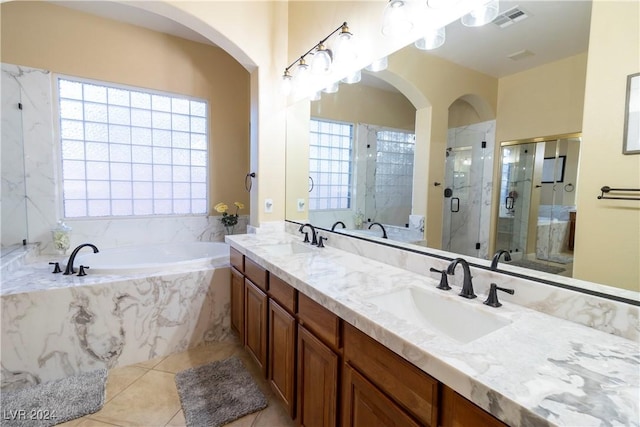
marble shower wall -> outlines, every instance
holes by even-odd
[[[178,352],[204,343],[226,340],[230,334],[230,268],[226,267],[180,273],[162,274],[151,277],[112,278],[109,282],[82,285],[83,278],[73,278],[77,286],[6,295],[2,296],[1,363],[2,389],[34,384],[100,368],[123,366]],[[25,280],[50,280],[49,265],[35,269]],[[87,275],[87,281],[96,280]]]
[[[468,194],[468,199],[460,198],[460,212],[452,213],[450,207],[450,199],[446,199],[443,208],[443,248],[451,251],[484,259],[488,259],[489,230],[491,214],[491,202],[493,163],[493,155],[495,143],[495,120],[449,129],[448,133],[447,148],[471,147],[472,154],[470,174],[462,188],[453,189],[455,198],[457,193]],[[449,177],[453,174],[447,161],[445,187],[452,185]],[[482,148],[481,142],[486,141],[486,148]],[[479,241],[480,249],[474,249]]]
[[[22,114],[22,124],[24,155],[16,159],[16,164],[24,162],[24,174],[15,169],[2,170],[2,231],[16,229],[20,221],[24,221],[24,212],[13,216],[8,215],[13,211],[5,199],[5,186],[26,188],[26,205],[28,235],[21,237],[17,241],[5,240],[4,234],[1,242],[9,244],[21,242],[24,237],[29,243],[40,242],[41,253],[54,254],[50,230],[62,216],[61,187],[58,177],[58,140],[54,124],[53,77],[49,71],[2,63],[3,97],[5,77],[16,82],[20,89],[23,107]],[[71,236],[72,247],[85,242],[90,242],[105,248],[127,245],[154,244],[200,240],[209,241],[223,241],[225,230],[217,217],[195,216],[175,216],[171,217],[120,218],[107,220],[101,219],[82,219],[65,221],[73,228]],[[245,233],[248,216],[241,216],[234,232]],[[4,167],[5,144],[16,144],[17,138],[5,140],[3,133],[2,143],[3,163]],[[3,131],[5,127],[5,110],[3,105]],[[17,153],[17,149],[11,148],[12,152]]]

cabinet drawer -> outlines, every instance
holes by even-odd
[[[291,313],[296,313],[296,298],[297,290],[275,275],[271,274],[269,281],[269,293],[270,297],[277,301],[281,306]]]
[[[230,264],[234,267],[240,272],[244,272],[244,255],[237,250],[233,248],[230,248]]]
[[[245,257],[244,266],[244,272],[246,277],[250,279],[252,283],[265,292],[268,290],[268,272],[262,267],[250,259]]]
[[[438,382],[384,346],[345,322],[344,329],[344,357],[345,361],[358,369],[368,379],[422,423],[433,426],[437,425],[438,391]]]
[[[299,292],[298,299],[298,315],[299,323],[309,329],[319,338],[328,345],[335,349],[339,349],[341,345],[340,338],[340,318],[319,304],[303,294]]]

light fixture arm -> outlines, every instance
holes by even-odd
[[[343,32],[349,32],[348,26],[347,22],[343,22],[341,25],[330,33],[323,39],[302,55],[297,59],[293,61],[290,65],[285,68],[285,73],[289,71],[293,66],[302,60],[310,53],[321,45],[322,45],[333,35],[340,30],[343,30]]]

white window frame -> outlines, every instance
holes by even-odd
[[[134,86],[60,74],[54,74],[52,93],[55,104],[53,108],[54,114],[54,123],[56,135],[55,152],[57,160],[57,172],[58,206],[60,217],[71,220],[120,219],[160,218],[165,217],[205,217],[209,215],[210,181],[209,169],[210,165],[210,143],[209,139],[210,115],[209,100],[186,95]],[[122,90],[172,98],[203,103],[205,110],[204,116],[197,116],[205,119],[204,130],[203,136],[204,140],[204,150],[199,149],[196,151],[204,151],[204,182],[196,181],[197,184],[204,184],[204,208],[202,212],[193,213],[192,198],[190,193],[190,212],[180,213],[159,213],[135,214],[132,207],[132,214],[124,215],[90,215],[88,206],[84,216],[67,216],[65,210],[64,182],[63,169],[63,142],[61,126],[62,114],[60,104],[60,80],[64,80]],[[171,181],[167,181],[172,187],[175,182],[172,175]],[[111,202],[115,199],[108,198],[110,205],[110,212],[112,212]],[[173,196],[169,199],[161,199],[171,201],[173,212]],[[106,181],[111,186],[112,181],[110,176]],[[131,197],[132,204],[136,199],[132,192]],[[129,128],[139,127],[128,123]],[[190,157],[192,153],[192,148],[188,147]],[[155,198],[152,194],[151,202],[152,206]],[[173,168],[176,164],[172,162],[169,166]],[[195,182],[190,179],[187,183],[192,184]],[[189,120],[195,116],[188,114]],[[81,141],[86,145],[86,139],[76,141]],[[86,123],[84,116],[80,121]],[[189,136],[195,133],[189,130]],[[153,159],[149,164],[153,168]],[[107,161],[107,165],[111,165],[111,161]],[[154,180],[146,181],[153,184]],[[174,148],[173,143],[168,148]],[[83,95],[82,102],[86,102]],[[85,170],[85,184],[87,182]],[[148,129],[157,129],[152,126]],[[130,181],[133,185],[133,176]],[[128,163],[134,165],[132,160]],[[174,131],[172,126],[169,131]],[[85,204],[89,199],[85,198]],[[199,198],[195,200],[203,200]]]

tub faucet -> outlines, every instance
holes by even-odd
[[[68,259],[65,271],[62,275],[71,275],[75,273],[76,272],[73,266],[74,261],[76,256],[80,249],[81,249],[86,246],[88,246],[92,248],[94,253],[98,253],[99,252],[98,248],[94,245],[89,243],[83,243],[75,248]]]
[[[312,235],[312,239],[311,243],[312,245],[316,245],[318,244],[317,239],[317,234],[315,228],[309,223],[305,223],[300,227],[298,231],[303,234],[304,230],[302,230],[306,227],[308,227],[311,229]]]
[[[387,235],[386,230],[382,224],[377,222],[373,222],[375,223],[369,224],[371,225],[367,228],[371,229],[373,227],[371,226],[378,225],[382,230],[383,234],[382,238],[386,239],[388,238]]]
[[[453,275],[458,264],[462,264],[464,277],[462,290],[459,295],[463,297],[468,299],[472,299],[478,297],[474,293],[472,282],[472,278],[468,262],[462,258],[456,258],[451,262],[447,268],[447,274]]]
[[[497,271],[498,262],[501,255],[504,254],[504,260],[508,262],[509,261],[511,261],[511,257],[509,252],[505,250],[498,250],[493,257],[492,260],[490,269],[493,271]]]
[[[346,228],[345,224],[341,221],[337,221],[332,225],[331,230],[332,231],[334,231],[337,225],[342,225],[343,230],[344,229]]]

